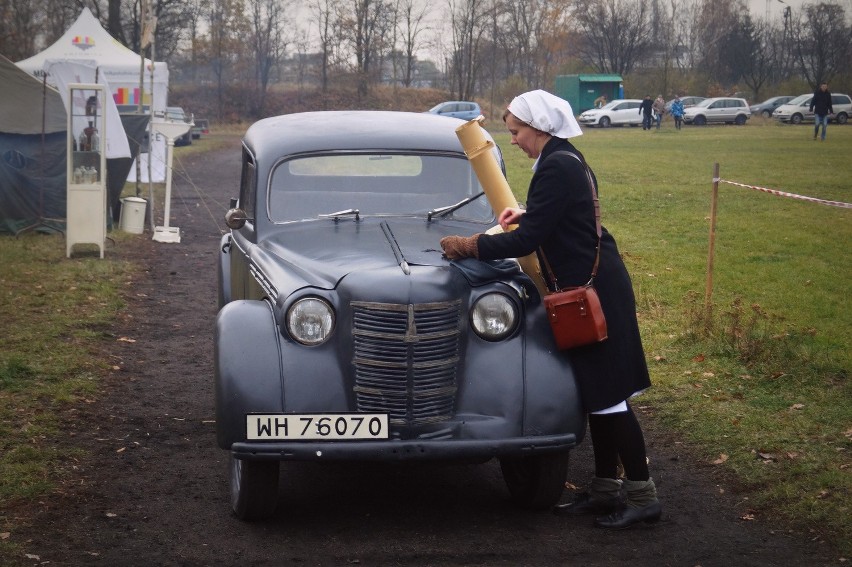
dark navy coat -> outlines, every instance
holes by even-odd
[[[597,239],[593,200],[582,162],[566,154],[554,152],[567,150],[581,157],[580,152],[566,140],[552,137],[544,147],[529,188],[526,210],[516,230],[499,234],[481,236],[478,241],[479,258],[483,260],[525,256],[542,248],[562,288],[583,285],[589,280],[594,262]],[[651,385],[636,316],[635,300],[631,280],[618,251],[615,239],[603,228],[602,232],[600,264],[594,284],[599,295],[607,322],[609,339],[601,343],[567,351],[574,368],[585,410],[589,412],[606,409]]]

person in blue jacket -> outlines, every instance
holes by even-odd
[[[682,125],[683,120],[684,110],[683,102],[678,94],[676,96],[670,107],[670,112],[675,122],[675,126],[677,130],[680,130]]]
[[[595,526],[619,530],[640,522],[656,522],[663,512],[649,471],[642,428],[628,401],[630,397],[650,387],[650,380],[638,324],[632,283],[612,235],[602,226],[598,272],[594,280],[607,323],[608,339],[602,342],[564,351],[571,361],[584,409],[589,415],[589,427],[594,452],[595,472],[588,491],[553,509],[559,515],[595,515]],[[503,229],[518,223],[517,229],[496,234],[476,234],[470,237],[448,236],[440,240],[445,256],[452,260],[471,257],[486,260],[523,257],[534,252],[545,254],[560,287],[584,286],[589,280],[597,254],[598,238],[593,191],[597,192],[597,183],[582,154],[568,139],[583,134],[568,102],[545,91],[535,90],[514,98],[503,116],[512,142],[535,161],[525,209],[507,208],[497,216]],[[626,478],[622,481],[617,473],[621,462]]]

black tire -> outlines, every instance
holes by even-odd
[[[514,504],[522,508],[532,510],[541,510],[550,508],[559,501],[564,490],[569,459],[569,452],[562,452],[539,455],[524,458],[500,459],[502,473]]]
[[[705,117],[701,115],[697,115],[693,120],[693,124],[697,126],[702,126],[706,125],[707,122]]]
[[[790,121],[791,123],[796,125],[801,124],[803,120],[803,116],[800,114],[796,113],[791,116]]]
[[[269,461],[241,460],[230,456],[230,491],[232,508],[236,516],[242,520],[251,521],[269,518],[274,512],[277,505],[279,477],[279,461]]]
[[[741,126],[745,124],[747,119],[744,115],[738,115],[735,119],[734,123],[737,125]]]
[[[611,125],[611,121],[608,117],[604,116],[602,117],[601,117],[599,121],[599,125],[603,128],[607,128]]]
[[[771,118],[772,114],[773,113],[769,110],[763,110],[762,113],[761,113],[764,118]]]
[[[848,117],[846,113],[841,112],[837,114],[835,120],[837,124],[846,124],[848,120]]]

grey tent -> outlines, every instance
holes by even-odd
[[[66,139],[67,117],[63,102],[57,91],[19,68],[0,54],[0,80],[3,95],[0,99],[0,232],[16,233],[29,228],[44,230],[58,230],[64,227],[66,212]]]

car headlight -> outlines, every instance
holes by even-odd
[[[486,340],[491,341],[502,340],[513,332],[517,324],[518,314],[516,304],[505,295],[498,293],[489,293],[476,300],[471,311],[471,324],[477,335]]]
[[[332,332],[335,324],[334,312],[331,306],[324,300],[314,297],[306,297],[295,302],[289,309],[286,316],[286,326],[291,337],[302,344],[311,346],[320,344],[326,341]]]

